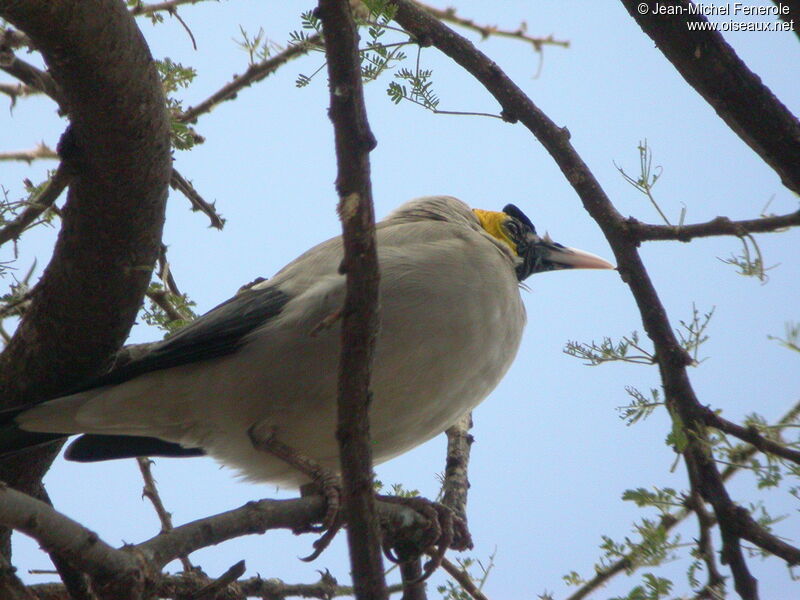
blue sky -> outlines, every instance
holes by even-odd
[[[615,364],[590,368],[561,352],[566,342],[618,338],[642,327],[629,290],[614,272],[567,272],[536,275],[523,295],[530,318],[518,358],[505,380],[476,412],[469,511],[476,557],[484,561],[495,551],[495,566],[484,591],[492,598],[530,598],[547,590],[562,598],[569,593],[560,576],[573,570],[590,577],[602,534],[619,540],[632,535],[631,522],[649,514],[620,499],[624,489],[657,486],[686,487],[686,473],[664,442],[670,425],[660,411],[643,423],[627,428],[614,408],[628,403],[625,385],[645,390],[659,385],[655,368]],[[654,191],[662,209],[675,220],[684,207],[689,224],[722,215],[736,219],[757,217],[769,201],[769,211],[780,215],[797,209],[797,199],[683,80],[618,3],[508,1],[500,3],[460,2],[459,13],[478,22],[512,28],[525,20],[530,34],[570,40],[570,48],[546,47],[543,59],[521,42],[468,35],[519,84],[555,122],[569,128],[573,143],[622,214],[658,223],[656,211],[618,173],[615,162],[637,176],[639,140],[646,139],[663,174]],[[320,54],[295,61],[199,120],[197,128],[207,141],[191,152],[176,152],[176,167],[228,219],[224,232],[212,231],[203,215],[189,212],[184,197],[171,193],[165,239],[177,281],[204,312],[233,294],[242,283],[270,275],[308,247],[339,232],[335,211],[335,163],[323,73],[301,90],[293,85],[298,73],[310,74],[323,63]],[[607,243],[554,163],[526,129],[496,119],[434,115],[412,104],[392,105],[385,93],[390,75],[366,87],[369,120],[379,143],[372,155],[374,197],[379,217],[409,198],[434,194],[453,194],[475,207],[498,210],[512,201],[555,240],[611,258]],[[640,251],[674,325],[691,317],[693,303],[702,312],[716,308],[701,355],[709,358],[690,373],[699,398],[735,421],[754,410],[774,422],[799,399],[798,357],[766,337],[784,333],[784,322],[799,320],[800,268],[798,230],[757,238],[771,270],[769,284],[742,277],[718,259],[739,252],[739,241],[727,238],[646,244]],[[247,56],[235,44],[240,25],[283,45],[309,4],[236,1],[181,8],[180,13],[197,40],[198,50],[174,18],[158,26],[139,21],[154,55],[197,67],[199,77],[183,96],[186,107],[197,103],[246,67]],[[158,532],[156,516],[140,495],[141,484],[134,461],[80,466],[59,460],[46,480],[56,506],[115,544],[140,541]],[[342,536],[315,564],[302,563],[295,558],[309,553],[312,537],[270,532],[199,552],[191,558],[213,576],[246,557],[249,573],[296,582],[315,581],[317,569],[328,568],[343,582],[348,572]],[[248,500],[277,495],[273,487],[246,483],[208,459],[163,460],[154,467],[164,500],[177,524],[235,507]],[[725,34],[740,56],[796,115],[799,111],[798,38],[794,33]],[[41,140],[54,147],[65,125],[47,100],[34,98],[0,114],[0,145],[6,150],[29,148]],[[465,73],[432,49],[423,51],[420,64],[432,70],[442,110],[499,112],[495,101]],[[435,496],[444,455],[443,436],[377,469],[379,478]],[[786,493],[754,494],[751,477],[740,475],[729,487],[742,505],[763,497],[773,513],[791,515],[776,530],[798,544],[797,506]],[[751,559],[764,598],[785,598],[796,587],[777,560]],[[37,274],[46,262],[55,231],[40,228],[18,243],[20,273],[38,257]],[[38,181],[49,164],[0,164],[0,181],[12,199],[20,195],[23,177]],[[49,565],[32,542],[21,537],[16,562],[27,581],[47,581],[24,572]],[[656,572],[673,574],[676,595],[688,592],[683,561]],[[604,598],[624,593],[639,581],[617,579],[595,597]],[[131,335],[132,343],[157,339],[160,333],[138,324]],[[692,520],[679,531],[687,542],[698,534]]]

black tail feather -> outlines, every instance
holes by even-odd
[[[71,443],[66,451],[65,456],[68,460],[79,462],[95,462],[115,459],[151,456],[174,457],[187,457],[202,456],[206,453],[200,448],[185,448],[178,444],[151,437],[136,436],[86,434],[81,436]]]
[[[31,432],[20,429],[14,420],[18,415],[32,407],[32,405],[26,405],[0,411],[0,457],[43,445],[67,437],[69,434]]]

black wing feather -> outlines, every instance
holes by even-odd
[[[115,385],[149,372],[165,369],[230,354],[240,347],[245,336],[274,316],[278,315],[289,300],[289,296],[276,288],[270,287],[261,289],[248,289],[213,309],[152,349],[147,354],[110,371],[81,388],[77,392],[108,385]]]
[[[166,340],[157,344],[146,354],[116,368],[70,393],[77,393],[98,387],[119,384],[146,373],[230,354],[240,347],[246,335],[280,313],[290,298],[287,294],[272,286],[260,289],[248,289],[213,309]],[[84,435],[73,443],[68,450],[67,457],[72,460],[90,461],[137,456],[199,456],[204,452],[196,448],[184,448],[179,445],[154,438],[140,436]],[[19,429],[14,421],[17,415],[34,406],[29,405],[0,411],[0,456],[67,437],[69,434],[27,432]]]

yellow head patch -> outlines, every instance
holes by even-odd
[[[514,254],[517,255],[517,250],[516,245],[508,236],[502,224],[509,220],[509,215],[505,213],[478,209],[472,209],[485,231],[494,237],[498,240],[503,242],[509,246]]]

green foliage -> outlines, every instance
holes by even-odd
[[[403,484],[397,483],[389,484],[388,489],[382,481],[375,479],[373,485],[374,489],[376,493],[380,493],[388,495],[407,498],[420,496],[419,490],[415,489],[406,489]]]
[[[241,36],[241,40],[234,40],[238,46],[248,53],[250,65],[267,60],[271,54],[271,43],[266,37],[264,30],[261,27],[256,34],[252,35],[247,32],[241,24],[239,28]]]
[[[186,294],[179,295],[167,291],[161,283],[151,283],[148,289],[148,305],[142,308],[141,314],[144,322],[165,332],[168,337],[186,325],[197,317],[193,309],[195,302],[189,299]],[[153,298],[159,298],[158,302]]]
[[[656,201],[652,193],[653,188],[663,173],[663,169],[660,165],[653,168],[653,159],[652,152],[646,140],[640,141],[637,147],[639,154],[639,175],[635,178],[627,174],[624,169],[615,163],[614,164],[617,169],[626,181],[630,184],[638,191],[647,197],[666,225],[672,226]],[[682,225],[685,217],[685,208],[680,214],[678,226]]]
[[[366,29],[366,45],[360,51],[362,59],[361,69],[362,79],[365,83],[375,80],[396,63],[407,59],[401,48],[413,42],[407,39],[399,42],[383,43],[380,39],[389,31],[402,31],[390,26],[397,9],[385,0],[374,0],[364,3],[366,11],[356,11],[354,15],[357,26],[361,29]],[[322,23],[313,11],[308,11],[301,14],[302,30],[290,32],[290,45],[309,44],[313,35],[322,36]],[[324,67],[325,63],[309,75],[300,73],[295,80],[296,87],[305,87]],[[311,48],[321,51],[324,47],[316,44]]]
[[[623,336],[621,340],[615,343],[610,337],[604,337],[600,343],[593,341],[588,344],[576,341],[568,341],[563,351],[566,354],[584,360],[587,366],[596,366],[608,362],[619,361],[640,364],[655,364],[655,358],[652,352],[641,347],[638,332],[634,331],[630,336]]]
[[[171,133],[171,142],[173,147],[179,150],[186,150],[190,149],[196,145],[205,141],[203,137],[196,132],[191,126],[173,117],[170,121]]]
[[[757,453],[753,451],[752,446],[746,444],[732,443],[728,435],[716,430],[709,438],[716,460],[721,463],[733,467],[747,470],[755,477],[758,489],[766,489],[778,487],[786,478],[800,479],[800,466],[775,455],[767,453]],[[755,430],[759,435],[790,448],[800,450],[800,438],[795,437],[793,441],[784,440],[784,430],[798,430],[798,425],[788,422],[777,425],[769,425],[763,416],[753,413],[745,417],[744,426],[749,429]]]
[[[705,313],[701,316],[694,303],[692,306],[693,312],[691,321],[687,321],[679,320],[680,328],[676,329],[680,345],[692,356],[693,364],[695,367],[706,359],[699,359],[698,354],[700,346],[709,339],[705,332],[712,317],[715,309],[714,307],[709,311]]]
[[[680,535],[669,536],[666,529],[660,521],[644,518],[633,525],[635,533],[640,537],[638,541],[626,536],[622,542],[617,542],[608,536],[601,536],[602,542],[599,548],[604,552],[599,562],[594,566],[596,570],[606,570],[617,561],[623,559],[626,563],[626,571],[630,574],[636,568],[643,566],[657,566],[666,561],[674,558],[674,550],[680,546]]]
[[[192,83],[197,74],[196,70],[192,67],[186,67],[179,63],[172,61],[168,56],[163,59],[155,61],[156,67],[159,73],[165,93],[168,95],[173,93],[182,88],[185,89]]]
[[[179,150],[189,150],[195,145],[204,141],[203,137],[196,133],[192,127],[180,120],[183,110],[182,101],[176,95],[181,89],[185,89],[190,86],[197,74],[195,69],[191,67],[186,67],[179,63],[173,62],[169,57],[155,61],[167,99],[167,106],[170,114],[171,140],[172,146]]]
[[[625,501],[631,501],[640,507],[653,507],[659,510],[664,515],[669,514],[672,509],[683,507],[683,498],[677,491],[671,488],[660,488],[654,487],[652,491],[643,488],[629,489],[624,492],[622,498]]]
[[[718,258],[720,261],[726,264],[732,265],[738,268],[738,274],[748,277],[755,277],[765,284],[768,280],[766,273],[777,265],[765,267],[764,258],[759,246],[754,237],[750,234],[744,234],[738,237],[742,244],[742,249],[741,254],[737,255],[733,254],[727,259]]]
[[[616,407],[621,419],[625,420],[627,425],[632,425],[650,416],[656,407],[664,405],[664,402],[660,398],[660,391],[656,388],[651,388],[649,398],[637,389],[631,386],[626,386],[625,391],[634,399],[626,406]]]
[[[670,433],[667,436],[665,443],[669,446],[673,447],[677,455],[679,455],[685,450],[688,445],[689,440],[687,436],[687,432],[684,424],[680,416],[671,411],[669,412],[672,419],[672,425]]]
[[[563,350],[565,354],[584,360],[587,366],[596,366],[604,363],[618,361],[639,364],[655,364],[656,360],[653,351],[643,348],[638,332],[634,331],[628,336],[624,336],[616,342],[609,337],[605,337],[598,343],[593,340],[588,343],[571,340],[567,342]],[[691,320],[686,321],[680,320],[680,326],[676,331],[680,345],[691,355],[695,366],[704,360],[698,358],[699,347],[708,340],[706,329],[715,309],[701,315],[694,304]],[[636,399],[636,392],[628,392]]]
[[[626,596],[615,597],[610,600],[658,600],[665,597],[670,593],[673,584],[670,580],[658,577],[651,573],[645,573],[642,577],[643,585],[637,586],[630,591]]]
[[[433,92],[431,79],[432,71],[417,68],[413,71],[403,68],[398,71],[395,77],[399,80],[390,83],[387,93],[392,101],[396,104],[406,100],[432,111],[436,111],[440,101],[437,95]]]
[[[776,341],[785,347],[796,352],[800,352],[800,323],[796,322],[787,322],[785,325],[785,336],[782,338],[776,336],[768,335],[768,339]]]

